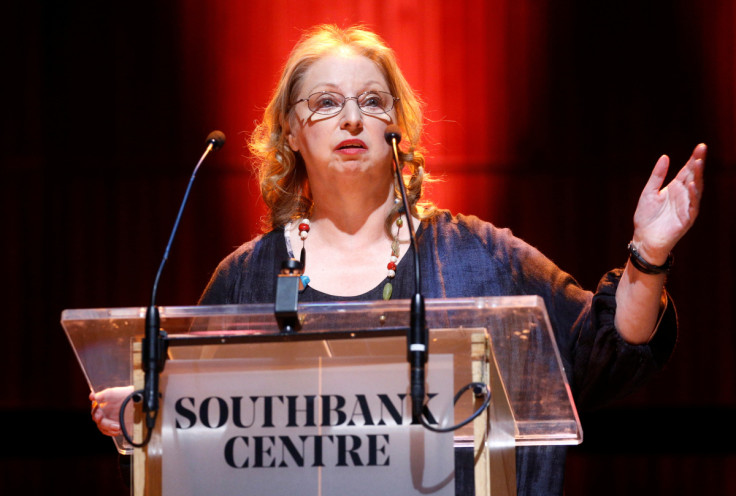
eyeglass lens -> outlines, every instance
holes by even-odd
[[[369,91],[355,97],[346,97],[340,93],[332,92],[321,92],[312,94],[308,97],[307,102],[309,109],[314,112],[327,115],[338,113],[344,106],[347,100],[353,99],[356,100],[359,107],[364,113],[373,114],[388,113],[393,107],[394,101],[394,97],[388,93],[379,91]]]

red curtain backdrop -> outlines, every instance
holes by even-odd
[[[263,211],[245,143],[270,95],[288,52],[304,30],[318,23],[362,24],[377,31],[395,50],[404,73],[426,103],[427,170],[439,181],[429,189],[429,198],[442,207],[478,216],[508,228],[539,248],[591,290],[605,271],[624,263],[638,195],[660,153],[668,153],[678,169],[699,141],[710,145],[701,218],[676,248],[676,265],[667,284],[678,305],[681,331],[678,348],[666,369],[645,388],[607,410],[585,415],[586,442],[570,454],[566,494],[736,494],[733,416],[736,412],[736,332],[731,315],[735,289],[736,209],[733,198],[736,187],[736,2],[633,0],[614,2],[524,0],[266,1],[188,1],[145,3],[16,2],[5,7],[0,41],[5,49],[0,142],[3,284],[5,307],[0,414],[4,424],[25,434],[8,448],[0,472],[0,487],[13,493],[126,494],[118,479],[112,443],[98,434],[88,415],[88,388],[58,322],[63,308],[144,306],[188,178],[210,130],[222,129],[229,141],[200,171],[160,286],[159,302],[164,305],[194,304],[217,263],[232,249],[259,232]],[[63,439],[63,450],[50,448]]]
[[[479,193],[471,199],[479,212],[493,211],[497,196],[494,183],[484,174],[496,170],[506,170],[518,161],[518,153],[524,146],[517,137],[526,135],[539,110],[538,103],[542,100],[547,47],[545,22],[546,6],[540,2],[475,1],[455,2],[402,0],[390,3],[353,0],[334,4],[309,2],[187,2],[182,10],[182,58],[187,81],[198,86],[201,94],[209,96],[204,112],[213,125],[222,127],[232,139],[228,165],[235,169],[242,167],[242,148],[272,91],[281,68],[294,44],[305,30],[321,22],[347,26],[361,24],[378,32],[396,52],[405,76],[426,103],[427,123],[425,145],[429,151],[431,173],[448,182],[433,190],[432,199],[446,208],[464,210],[467,188],[474,183]],[[223,208],[230,213],[242,209],[242,198],[234,192],[222,196]],[[251,224],[260,213],[250,212],[241,220]]]

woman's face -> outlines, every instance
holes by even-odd
[[[389,92],[388,84],[377,66],[369,58],[351,53],[340,53],[322,57],[307,70],[301,83],[297,100],[308,97],[315,93],[326,91],[338,93],[349,98],[337,114],[325,115],[311,111],[306,101],[298,103],[294,109],[287,138],[290,147],[301,154],[305,162],[311,188],[338,186],[337,182],[357,179],[368,180],[372,177],[391,178],[391,149],[385,141],[384,133],[387,126],[397,120],[395,107],[387,113],[371,114],[363,113],[354,98],[368,91]]]

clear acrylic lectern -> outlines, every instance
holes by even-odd
[[[453,395],[472,381],[489,384],[492,396],[490,409],[452,434],[441,434],[411,424],[406,346],[409,311],[408,300],[298,305],[301,331],[286,335],[279,333],[272,305],[233,305],[160,308],[161,327],[167,334],[167,360],[161,378],[161,408],[151,441],[145,448],[133,450],[121,438],[114,440],[120,453],[134,453],[134,482],[131,489],[135,495],[362,494],[504,495],[516,493],[515,446],[581,443],[582,431],[543,302],[536,296],[426,300],[429,347],[426,419],[438,427],[456,425],[469,417],[482,403],[468,391],[453,405]],[[145,308],[64,310],[61,321],[92,391],[141,384],[140,342],[143,337]],[[140,421],[131,430],[142,440]]]

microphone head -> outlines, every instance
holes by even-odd
[[[206,143],[208,144],[212,144],[212,149],[216,151],[220,149],[224,144],[226,139],[224,133],[218,130],[215,130],[210,133],[207,138]]]
[[[386,128],[384,136],[388,144],[392,146],[392,141],[395,140],[396,144],[400,143],[401,139],[401,132],[399,128],[396,124],[391,124]]]

